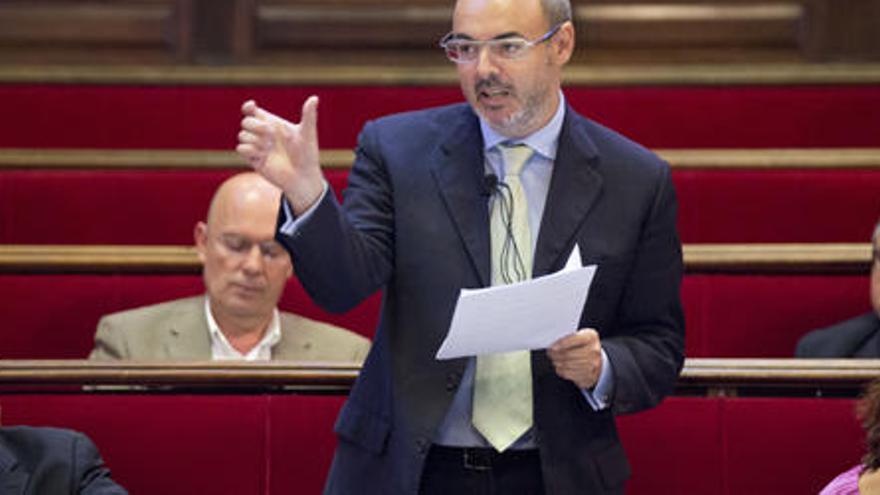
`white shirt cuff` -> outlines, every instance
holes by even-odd
[[[329,186],[327,181],[323,179],[323,191],[317,200],[311,207],[298,217],[294,216],[286,196],[282,195],[282,209],[285,216],[284,221],[280,227],[278,232],[291,237],[299,228],[310,217],[317,207],[317,206],[324,198],[328,192]]]
[[[592,390],[586,389],[582,389],[582,393],[589,404],[595,411],[606,409],[609,405],[610,400],[614,385],[613,374],[610,361],[607,356],[606,352],[602,348],[601,353],[602,364],[600,375],[596,384]]]

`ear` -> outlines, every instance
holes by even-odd
[[[206,253],[208,240],[207,229],[207,225],[203,222],[198,222],[195,226],[193,231],[195,247],[197,252],[198,257],[201,263],[204,264],[206,260]]]
[[[571,21],[566,21],[562,25],[557,33],[552,39],[553,55],[555,61],[557,65],[561,66],[567,63],[570,59],[574,51],[575,45],[575,30]]]

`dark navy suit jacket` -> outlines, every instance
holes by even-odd
[[[446,413],[466,366],[466,359],[439,361],[433,358],[448,330],[459,289],[490,286],[490,248],[488,199],[483,190],[484,160],[478,119],[468,105],[460,104],[386,117],[364,125],[343,206],[328,193],[292,236],[277,236],[292,254],[298,278],[316,302],[331,311],[345,311],[378,289],[384,289],[380,321],[370,353],[336,425],[339,441],[325,492],[331,494],[417,494],[422,467],[436,429]],[[535,431],[548,495],[620,493],[630,469],[616,432],[613,414],[636,412],[655,405],[672,390],[683,361],[684,333],[679,291],[682,270],[681,248],[676,229],[676,200],[668,166],[649,151],[567,109],[534,258],[534,277],[560,270],[577,243],[584,264],[597,263],[599,267],[579,327],[596,327],[613,368],[615,387],[611,410],[593,411],[574,383],[557,377],[544,351],[532,352]]]
[[[802,358],[880,358],[880,317],[873,311],[860,316],[847,320],[826,328],[811,331],[802,337],[797,344],[795,355]]]
[[[0,495],[127,495],[126,491],[112,480],[94,444],[83,433],[57,428],[39,428],[23,426],[0,427]]]

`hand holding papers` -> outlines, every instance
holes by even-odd
[[[463,289],[460,294],[447,336],[436,355],[437,360],[493,353],[546,348],[561,337],[575,332],[596,270],[596,265],[581,267],[579,250],[576,245],[565,267],[559,272],[517,283],[480,289]]]

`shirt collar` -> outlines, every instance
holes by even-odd
[[[564,94],[560,91],[559,105],[554,115],[546,125],[533,133],[521,139],[512,140],[513,142],[526,144],[537,153],[552,161],[555,157],[558,146],[558,140],[563,124],[566,105]],[[498,133],[487,124],[484,119],[479,118],[484,145],[484,152],[489,150],[501,143],[512,139]]]
[[[273,314],[265,333],[260,342],[246,355],[240,353],[235,349],[231,345],[219,327],[211,312],[209,299],[206,294],[205,301],[205,313],[211,339],[212,342],[219,342],[223,346],[225,351],[233,353],[239,356],[243,359],[255,359],[261,348],[265,348],[270,349],[274,346],[281,340],[280,321],[280,316],[277,308],[273,309]]]

